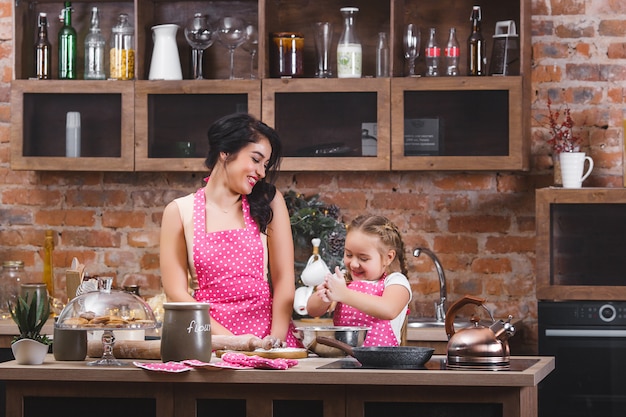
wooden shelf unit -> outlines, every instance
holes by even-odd
[[[524,1],[480,0],[461,8],[455,0],[429,0],[417,3],[409,0],[356,0],[349,4],[360,9],[356,22],[358,35],[363,48],[363,79],[314,79],[315,56],[313,22],[328,21],[334,25],[333,51],[337,44],[342,28],[341,6],[332,0],[279,2],[267,0],[211,1],[160,1],[154,0],[73,2],[73,24],[79,35],[78,66],[81,77],[84,60],[82,46],[88,28],[90,8],[95,5],[100,8],[102,32],[108,38],[120,12],[129,14],[135,28],[136,64],[134,81],[32,81],[33,51],[37,13],[48,12],[53,53],[53,78],[57,78],[56,47],[59,22],[55,18],[64,3],[59,0],[24,0],[13,4],[14,28],[14,81],[12,85],[12,169],[58,170],[202,171],[206,147],[204,140],[209,124],[232,107],[232,95],[248,94],[248,110],[279,130],[288,152],[281,165],[284,171],[495,170],[527,170],[529,166],[530,116],[530,5]],[[444,48],[450,27],[455,27],[461,48],[460,73],[466,73],[466,42],[470,28],[468,20],[472,4],[480,4],[483,10],[482,28],[488,46],[487,57],[491,56],[492,38],[497,20],[515,20],[518,28],[520,49],[520,76],[407,78],[402,46],[402,32],[407,23],[416,23],[421,29],[423,51],[429,26],[437,29],[439,45]],[[106,124],[113,119],[121,125],[120,154],[110,157],[111,148],[96,157],[65,158],[58,147],[45,154],[29,154],[29,140],[36,143],[61,140],[44,135],[28,137],[33,115],[24,110],[24,94],[39,93],[44,94],[88,94],[104,101],[105,94],[122,94],[122,107],[101,111],[102,105],[82,108],[86,121]],[[217,42],[205,51],[204,68],[205,80],[191,80],[191,51],[184,38],[183,28],[196,12],[207,13],[214,23],[220,15],[236,14],[257,25],[259,31],[258,76],[256,80],[228,80],[229,62],[227,50]],[[296,79],[269,79],[269,36],[276,31],[300,31],[305,37],[304,57],[305,77]],[[152,51],[152,26],[164,23],[179,24],[177,40],[184,81],[147,81]],[[438,117],[445,123],[441,138],[441,149],[437,154],[405,155],[404,124],[404,118]],[[389,32],[392,78],[374,78],[376,42],[380,31]],[[150,121],[149,103],[158,110],[170,106],[174,114],[180,114],[179,107],[205,103],[209,108],[201,114],[194,108],[176,124],[173,116],[171,126]],[[364,156],[359,152],[358,123],[377,123],[376,156]],[[196,158],[168,158],[167,142],[188,141],[196,143]],[[246,78],[250,71],[250,55],[239,47],[235,53],[235,75]],[[294,135],[295,116],[302,117],[303,143]],[[334,144],[339,153],[311,152],[316,147],[326,149]],[[50,123],[64,124],[64,114],[57,113]],[[418,73],[424,73],[424,61],[422,53],[417,62]],[[83,141],[89,140],[89,125],[83,122]],[[464,107],[477,113],[473,119],[464,118]],[[331,68],[336,68],[336,55],[331,52]],[[321,95],[334,103],[325,107]],[[216,104],[222,97],[226,104],[219,108]],[[205,115],[204,120],[194,119],[193,114]],[[300,108],[313,109],[312,113],[303,112]]]

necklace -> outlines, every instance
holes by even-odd
[[[236,205],[239,203],[240,199],[238,199],[226,209],[225,209],[221,207],[217,204],[209,199],[206,199],[206,201],[219,210],[226,214],[228,214],[231,209]]]

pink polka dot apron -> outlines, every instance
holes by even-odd
[[[362,326],[371,327],[363,344],[364,347],[371,346],[399,346],[398,341],[393,331],[390,320],[378,319],[372,316],[368,315],[353,307],[342,303],[338,303],[333,316],[334,325],[339,326]],[[372,295],[381,296],[385,288],[384,276],[376,282],[364,281],[353,281],[347,284],[349,289],[359,292]]]
[[[264,275],[264,250],[258,226],[250,215],[250,208],[246,196],[242,196],[242,206],[245,228],[206,233],[205,192],[203,188],[196,192],[194,199],[194,231],[193,258],[199,286],[194,295],[197,301],[211,303],[210,316],[235,335],[252,334],[262,338],[270,334],[271,329],[272,299],[269,284]],[[290,329],[285,340],[290,347],[299,346]]]

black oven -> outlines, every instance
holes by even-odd
[[[539,354],[556,357],[556,369],[539,384],[539,417],[626,417],[626,302],[605,301],[539,301],[538,310],[539,335],[538,342]]]

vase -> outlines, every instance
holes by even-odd
[[[179,26],[174,24],[163,24],[163,25],[152,26],[154,46],[149,75],[149,80],[182,80],[182,73],[176,40],[176,36]]]
[[[39,365],[43,363],[49,348],[47,344],[42,343],[32,339],[20,339],[13,343],[11,346],[12,351],[17,363],[21,365]]]
[[[562,186],[562,182],[561,165],[560,160],[559,153],[556,153],[552,155],[553,165],[554,185],[557,186]]]

